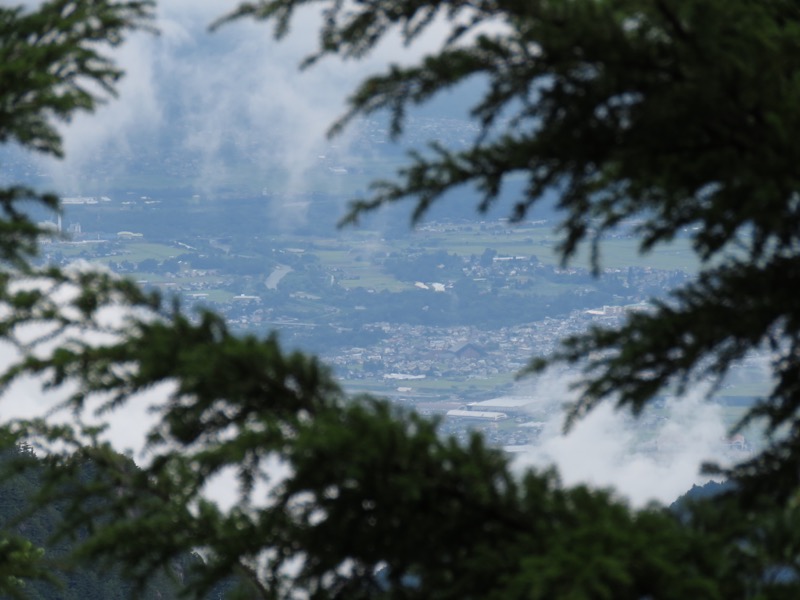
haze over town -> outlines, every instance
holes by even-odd
[[[345,94],[367,73],[401,56],[398,44],[386,43],[367,61],[349,64],[331,60],[299,73],[298,62],[314,48],[318,17],[310,12],[284,43],[275,44],[262,26],[240,23],[209,33],[206,27],[226,9],[218,2],[160,1],[159,37],[141,32],[117,51],[126,74],[118,97],[93,114],[64,126],[66,160],[55,162],[14,152],[4,164],[3,181],[23,180],[59,192],[65,205],[63,215],[38,215],[54,232],[44,245],[43,260],[59,264],[99,265],[189,304],[220,310],[242,334],[277,331],[285,345],[320,354],[349,391],[379,393],[406,407],[442,418],[442,432],[463,439],[474,429],[482,430],[491,442],[513,452],[520,467],[557,465],[565,482],[612,486],[638,506],[652,499],[669,502],[703,478],[698,469],[704,460],[731,461],[749,453],[758,442],[756,434],[729,438],[726,432],[767,381],[759,356],[743,362],[709,402],[702,384],[681,400],[668,397],[638,420],[604,406],[563,435],[563,407],[574,394],[568,385],[579,374],[562,371],[535,378],[515,378],[533,356],[550,354],[560,338],[595,324],[613,324],[691,277],[697,265],[684,239],[659,254],[636,256],[631,222],[606,241],[600,278],[592,278],[585,254],[564,267],[554,255],[556,213],[546,205],[516,226],[506,222],[508,203],[477,217],[473,191],[452,197],[413,231],[403,206],[376,213],[358,228],[336,229],[348,201],[378,177],[389,177],[404,161],[404,150],[434,139],[456,144],[470,140],[478,130],[467,118],[471,90],[467,87],[411,116],[405,136],[395,145],[382,118],[354,123],[343,136],[327,139],[326,130],[344,111]],[[111,432],[122,449],[135,446],[149,416],[144,412],[122,416]],[[10,394],[29,399],[40,392],[34,381]],[[413,52],[422,52],[434,42],[423,41]]]

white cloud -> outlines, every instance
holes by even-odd
[[[0,345],[0,372],[4,372],[27,354],[45,360],[56,349],[76,342],[93,346],[112,344],[121,338],[131,317],[149,318],[141,310],[112,304],[99,309],[92,327],[73,325],[63,328],[49,320],[35,320],[20,324],[12,331],[18,346],[4,340]],[[73,411],[61,408],[66,400],[78,390],[77,382],[68,380],[62,385],[53,387],[47,385],[51,372],[40,375],[26,375],[17,379],[4,391],[0,405],[0,417],[4,422],[14,419],[30,419],[48,415],[52,423],[72,423]],[[110,426],[105,438],[112,440],[119,451],[140,450],[144,447],[145,431],[155,423],[150,407],[166,398],[173,386],[168,384],[155,386],[139,397],[132,398],[123,411],[112,414],[97,415],[94,408],[101,405],[103,398],[98,396],[91,398],[82,416],[86,424],[99,424],[107,421]],[[72,284],[53,285],[52,280],[43,278],[15,281],[11,287],[12,291],[39,289],[55,304],[63,317],[78,322],[80,315],[70,303],[78,295],[79,289]],[[82,272],[101,269],[96,265],[80,262],[73,265],[69,270]],[[3,314],[9,311],[3,306]]]
[[[58,188],[80,193],[83,181],[91,176],[86,167],[98,153],[115,153],[124,159],[133,146],[131,140],[163,133],[176,133],[188,151],[200,149],[204,162],[200,185],[215,186],[227,175],[220,170],[219,151],[225,139],[235,136],[270,160],[278,160],[298,183],[321,144],[326,144],[325,132],[335,118],[344,111],[344,98],[370,65],[352,64],[344,66],[328,62],[301,74],[297,68],[303,57],[315,49],[318,20],[313,14],[303,15],[288,38],[280,43],[272,40],[269,26],[245,21],[229,24],[212,33],[207,30],[210,23],[233,5],[226,3],[165,0],[159,3],[157,26],[162,34],[135,33],[111,54],[126,74],[119,86],[119,96],[100,107],[94,114],[81,114],[60,128],[65,140],[66,159],[58,163],[46,162]],[[185,128],[170,120],[179,117]]]
[[[702,484],[710,479],[700,472],[704,462],[727,462],[727,429],[720,406],[706,400],[705,390],[699,390],[682,398],[668,399],[662,408],[645,410],[639,418],[634,418],[626,411],[616,410],[610,401],[600,405],[576,423],[568,433],[564,433],[564,412],[561,404],[575,395],[569,391],[569,378],[549,375],[538,382],[533,391],[536,397],[545,398],[540,415],[545,415],[545,426],[538,444],[529,451],[515,456],[515,466],[519,468],[556,466],[563,481],[566,485],[587,484],[595,487],[612,488],[635,506],[643,506],[652,501],[669,504],[696,484]]]
[[[62,161],[44,160],[53,181],[52,185],[67,196],[114,181],[115,172],[97,173],[91,166],[96,157],[119,157],[120,165],[135,151],[134,161],[148,161],[147,148],[157,150],[167,136],[172,144],[201,156],[199,174],[193,184],[208,197],[220,186],[238,178],[220,159],[222,147],[232,139],[250,152],[256,169],[281,171],[280,191],[290,194],[309,190],[309,171],[319,167],[318,156],[329,144],[325,132],[345,110],[345,99],[366,75],[382,70],[389,62],[408,63],[439,47],[449,26],[439,19],[410,47],[405,47],[397,34],[390,34],[367,58],[345,61],[331,57],[300,73],[301,60],[316,50],[321,19],[318,6],[299,10],[287,37],[279,42],[272,40],[272,24],[247,20],[227,24],[211,33],[207,26],[235,6],[236,2],[173,0],[161,0],[157,6],[158,36],[138,31],[111,54],[126,73],[119,86],[119,96],[100,107],[94,114],[81,114],[60,128],[65,140],[66,158]],[[339,155],[348,155],[348,137],[336,139]],[[275,214],[284,214],[283,206]]]

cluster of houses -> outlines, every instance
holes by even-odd
[[[369,326],[383,330],[385,338],[371,347],[353,347],[325,357],[337,370],[338,375],[346,380],[385,378],[398,374],[426,378],[447,377],[486,378],[501,374],[513,374],[523,368],[534,355],[545,356],[552,352],[563,337],[584,331],[588,324],[599,318],[608,321],[613,318],[623,319],[627,311],[585,311],[575,310],[568,317],[560,319],[549,318],[522,325],[485,330],[470,326],[438,327],[405,324],[377,323]],[[637,304],[629,310],[641,309]]]

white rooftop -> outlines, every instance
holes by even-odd
[[[499,420],[509,418],[506,414],[501,412],[487,411],[461,410],[456,409],[454,410],[450,410],[445,414],[449,417],[466,418],[476,419]]]
[[[502,396],[496,398],[479,402],[470,403],[470,406],[484,408],[523,408],[536,402],[536,399],[528,396]]]

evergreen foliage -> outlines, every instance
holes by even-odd
[[[96,467],[92,460],[77,456],[72,459],[70,469],[63,474],[55,502],[50,500],[51,493],[42,486],[53,486],[54,482],[47,474],[48,462],[36,457],[31,448],[12,444],[0,454],[0,526],[6,539],[2,545],[4,573],[0,577],[3,582],[2,595],[34,600],[57,598],[61,600],[81,599],[122,600],[136,596],[146,600],[177,598],[181,596],[184,577],[203,560],[189,552],[157,567],[140,590],[136,588],[135,582],[122,576],[118,565],[96,561],[81,562],[79,549],[91,532],[84,528],[72,528],[66,521],[66,511],[72,491],[98,479]],[[204,597],[210,600],[221,597],[232,586],[232,580],[224,582]],[[89,500],[84,510],[97,514],[102,513],[103,497]],[[132,472],[136,468],[128,459],[116,456],[119,466]],[[37,508],[42,492],[48,497],[44,505]]]
[[[53,121],[68,121],[76,112],[93,110],[101,99],[96,90],[112,92],[121,72],[103,53],[103,49],[119,44],[127,32],[147,25],[151,6],[148,0],[127,2],[51,0],[32,10],[6,6],[0,7],[0,143],[15,143],[24,148],[58,156],[62,154],[61,140]],[[41,231],[28,217],[23,204],[33,201],[56,210],[58,201],[54,194],[42,194],[23,186],[9,186],[0,189],[0,293],[5,309],[11,309],[0,327],[0,335],[8,339],[15,325],[30,319],[55,319],[52,305],[35,315],[28,311],[41,296],[12,287],[19,278],[35,273],[29,261],[37,252],[37,239]],[[0,594],[12,597],[28,596],[31,588],[26,580],[52,581],[52,574],[43,561],[43,537],[29,530],[23,535],[6,530],[0,534]],[[15,485],[2,491],[3,517],[9,517],[8,508],[19,509],[30,490],[23,479],[15,479]]]
[[[22,7],[0,7],[0,143],[15,143],[24,148],[61,157],[64,150],[54,121],[69,121],[76,112],[93,111],[102,99],[101,93],[114,94],[114,85],[123,74],[102,51],[103,47],[115,46],[122,42],[125,34],[133,29],[147,27],[152,0],[117,2],[107,0],[49,0],[34,11],[27,11]],[[41,194],[22,185],[0,188],[0,258],[22,268],[27,265],[27,258],[36,253],[36,237],[40,232],[19,207],[22,200],[33,200],[57,210],[57,197],[52,194]]]
[[[0,337],[18,347],[22,357],[0,379],[5,387],[28,375],[41,376],[48,388],[67,390],[68,424],[46,419],[7,422],[4,431],[50,453],[42,478],[41,504],[60,501],[63,531],[85,535],[76,556],[102,568],[120,568],[140,593],[163,566],[199,551],[205,560],[187,565],[186,592],[200,598],[236,574],[244,598],[786,598],[798,596],[800,553],[798,534],[797,304],[791,291],[797,260],[796,122],[799,9],[789,0],[488,0],[470,3],[387,0],[359,3],[264,0],[245,4],[228,18],[272,19],[281,37],[298,7],[313,3],[325,9],[319,52],[307,64],[329,55],[360,59],[393,30],[410,44],[441,15],[451,19],[452,30],[442,50],[409,67],[395,66],[361,84],[336,132],[352,118],[388,108],[399,136],[407,108],[474,76],[486,77],[486,94],[473,111],[484,130],[467,151],[434,146],[429,154],[415,154],[397,181],[377,183],[373,195],[354,204],[349,220],[382,205],[411,197],[417,219],[448,189],[474,183],[485,195],[481,211],[493,205],[507,177],[522,172],[529,186],[510,212],[520,220],[546,192],[557,191],[563,216],[561,254],[566,261],[587,241],[599,269],[602,236],[625,219],[638,218],[643,252],[687,229],[704,264],[701,275],[649,314],[634,315],[621,330],[597,330],[567,341],[555,360],[584,364],[588,376],[574,418],[608,397],[637,413],[664,385],[723,375],[732,362],[765,344],[775,353],[776,388],[751,414],[765,419],[775,435],[767,451],[734,470],[735,492],[675,515],[657,506],[634,512],[608,492],[562,487],[553,472],[512,474],[506,458],[475,437],[464,447],[439,435],[436,424],[372,398],[346,398],[326,368],[313,358],[284,352],[274,337],[234,336],[220,317],[208,312],[190,315],[129,283],[100,273],[33,269],[28,261],[36,247],[36,227],[16,208],[23,197],[43,197],[18,188],[6,191],[0,248],[4,264],[0,300],[5,311]],[[33,11],[3,8],[0,140],[58,155],[61,144],[52,121],[95,106],[97,99],[80,80],[112,90],[119,73],[97,48],[148,22],[150,3],[54,0]],[[147,461],[138,469],[112,451],[91,419],[138,401],[157,384],[171,391],[154,407],[160,421],[149,433]],[[0,575],[37,576],[39,551],[8,535],[0,548]],[[230,509],[205,498],[207,485],[232,472],[239,486]],[[109,319],[108,309],[126,307],[125,319]],[[4,577],[1,592],[14,592],[17,580]],[[44,326],[44,334],[31,339],[29,325]]]

